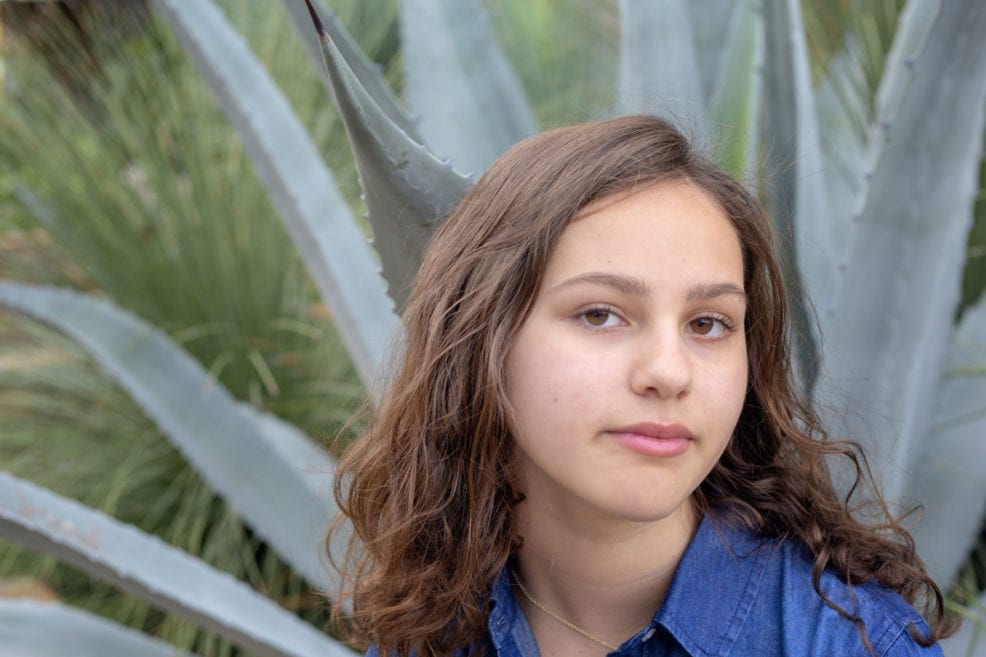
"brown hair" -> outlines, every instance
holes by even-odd
[[[833,486],[824,461],[833,454],[851,460],[858,484],[872,481],[864,459],[854,443],[829,441],[815,415],[793,386],[788,349],[787,305],[768,220],[760,204],[738,183],[696,152],[675,128],[659,118],[640,114],[543,132],[512,147],[493,164],[433,237],[403,316],[407,339],[401,364],[370,426],[341,461],[335,486],[336,499],[355,529],[343,572],[347,595],[352,596],[352,621],[360,639],[376,644],[381,654],[448,654],[485,636],[488,589],[517,545],[512,529],[513,509],[523,496],[511,486],[512,441],[506,421],[504,364],[513,339],[530,310],[557,239],[578,211],[596,200],[641,184],[685,180],[705,190],[735,226],[742,247],[746,293],[749,388],[733,441],[693,497],[700,511],[712,508],[766,536],[792,537],[804,543],[814,556],[814,586],[825,601],[861,627],[862,621],[828,600],[818,588],[822,570],[832,567],[850,584],[875,580],[898,591],[910,604],[922,599],[934,621],[930,641],[946,634],[941,593],[914,552],[913,541],[876,495],[884,520],[878,527],[859,523]]]

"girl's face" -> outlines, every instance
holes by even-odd
[[[744,328],[745,301],[742,253],[734,228],[716,204],[699,188],[684,182],[656,185],[600,201],[586,208],[564,231],[551,258],[530,315],[520,329],[508,357],[506,376],[521,487],[532,509],[547,509],[561,519],[602,518],[648,522],[691,511],[686,502],[724,451],[740,415],[747,388],[747,355]]]

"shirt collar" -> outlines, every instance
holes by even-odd
[[[677,568],[666,598],[649,626],[627,641],[622,648],[628,648],[652,636],[657,625],[663,626],[688,653],[697,656],[726,655],[738,636],[756,598],[774,543],[758,538],[749,531],[729,524],[726,520],[710,512],[703,517]],[[511,571],[513,563],[512,559],[492,584],[490,593],[491,607],[488,623],[490,637],[499,652],[505,642],[534,643],[534,638],[512,593]]]
[[[490,601],[491,607],[488,619],[488,628],[495,642],[508,631],[520,612],[511,592],[511,575],[513,559],[512,557],[493,583],[490,593]]]
[[[661,624],[692,655],[726,655],[738,636],[756,598],[770,555],[776,543],[758,538],[748,530],[730,525],[725,519],[710,512],[703,517],[677,568],[666,598],[654,617],[652,624]]]
[[[489,637],[498,655],[510,655],[537,654],[536,643],[533,633],[512,593],[512,573],[515,559],[511,558],[492,585],[490,593],[490,601],[491,607],[487,622]],[[512,650],[508,644],[512,644]]]

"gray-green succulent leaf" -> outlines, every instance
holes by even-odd
[[[823,79],[816,91],[816,104],[827,204],[829,216],[815,219],[825,221],[825,242],[829,251],[831,268],[825,273],[825,279],[815,284],[825,290],[814,300],[822,336],[826,335],[828,321],[834,311],[833,305],[838,294],[838,286],[844,281],[838,270],[844,264],[852,236],[854,223],[851,218],[856,210],[854,203],[861,195],[862,182],[860,178],[865,145],[864,136],[868,110],[859,103],[860,97],[848,89],[865,84],[860,67],[845,51],[833,58]]]
[[[842,260],[845,243],[844,226],[832,220],[829,198],[828,171],[825,167],[807,44],[800,4],[799,0],[786,0],[788,8],[787,49],[786,55],[792,66],[790,83],[794,92],[787,100],[793,99],[794,104],[780,109],[791,111],[796,117],[796,129],[792,136],[795,144],[793,169],[796,173],[794,183],[796,196],[794,209],[796,218],[794,256],[803,277],[804,289],[814,304],[825,307],[834,295],[834,273],[838,263]]]
[[[943,0],[910,0],[901,14],[891,50],[888,52],[884,72],[875,96],[875,111],[881,125],[888,125],[893,122],[903,103],[913,76],[918,72],[914,66],[918,59],[923,57],[933,32],[940,23],[942,18]],[[942,75],[946,71],[938,69],[937,74]],[[884,132],[883,139],[890,135]]]
[[[705,115],[706,97],[697,58],[691,20],[687,0],[620,0],[621,42],[616,114],[645,113],[660,114],[675,118],[681,123],[688,117],[687,122],[682,128],[702,139],[706,130]]]
[[[184,616],[257,655],[268,657],[351,657],[351,651],[240,581],[132,526],[121,523],[99,512],[0,471],[0,534],[19,543],[53,556],[156,606]]]
[[[455,171],[448,162],[440,161],[423,145],[414,141],[381,110],[351,69],[334,43],[323,33],[322,46],[326,66],[331,78],[335,97],[350,139],[374,237],[374,246],[379,253],[389,293],[401,309],[404,305],[432,232],[471,187],[472,182]]]
[[[189,653],[177,651],[174,646],[85,611],[56,602],[40,602],[36,600],[11,598],[0,600],[0,646],[4,646],[2,654],[20,657],[63,657],[68,654],[77,657],[114,657],[121,654],[130,657],[192,657]]]
[[[433,152],[450,159],[456,168],[478,177],[506,148],[537,131],[535,119],[515,71],[499,46],[489,20],[480,0],[400,0],[401,39],[405,77],[405,96],[409,107],[416,117],[426,143]]]
[[[919,500],[924,509],[912,531],[919,553],[936,582],[952,582],[973,546],[976,535],[968,529],[976,526],[972,519],[982,518],[986,510],[986,343],[986,297],[965,313],[950,343],[944,374],[938,383],[931,422],[920,441],[920,453],[906,485],[906,493],[916,504]]]
[[[714,75],[713,89],[708,108],[710,134],[720,165],[731,174],[750,183],[754,180],[759,156],[759,133],[757,129],[762,109],[763,75],[765,52],[763,14],[758,8],[758,0],[741,0],[735,2],[723,38],[724,45],[714,67],[709,69]]]
[[[367,57],[339,20],[336,13],[326,8],[321,0],[312,0],[323,20],[324,29],[353,73],[360,81],[367,93],[384,113],[414,141],[421,143],[415,126],[404,110],[388,84],[379,66]],[[332,83],[324,63],[321,45],[317,33],[313,30],[311,16],[304,2],[300,0],[282,0],[283,5],[297,34],[302,41],[312,63],[319,72],[329,94],[333,95]]]
[[[398,334],[398,321],[374,256],[331,173],[281,91],[219,9],[210,0],[155,0],[161,14],[168,20],[194,62],[219,99],[230,120],[239,134],[254,166],[324,300],[330,305],[335,323],[363,381],[372,390],[390,346]]]
[[[817,300],[834,278],[831,272],[834,268],[825,180],[819,142],[816,111],[799,2],[795,0],[764,0],[766,46],[765,99],[761,131],[768,172],[765,183],[767,208],[788,256],[782,260],[793,317],[797,368],[804,387],[809,390],[817,377],[818,351],[811,299]]]
[[[746,12],[751,9],[758,14],[762,11],[760,5],[762,0],[738,0],[731,2],[722,2],[722,0],[688,0],[687,5],[691,25],[696,61],[707,105],[719,87],[718,80],[723,69],[724,53],[730,49],[726,45],[730,34],[737,22],[737,14]]]
[[[907,500],[907,473],[914,471],[929,429],[929,421],[959,297],[960,279],[978,180],[978,165],[982,156],[983,108],[986,97],[986,40],[986,6],[976,0],[958,0],[941,4],[916,55],[903,57],[901,51],[911,52],[916,28],[910,27],[928,3],[912,3],[904,10],[883,82],[901,88],[881,95],[897,100],[879,103],[877,121],[871,131],[859,215],[844,270],[839,273],[854,285],[842,284],[828,326],[824,361],[827,372],[818,399],[829,409],[827,420],[837,434],[860,440],[875,463],[896,464],[884,473],[884,488],[890,500]],[[861,284],[885,280],[889,285]],[[883,416],[874,423],[873,411]]]
[[[0,654],[21,657],[63,657],[68,654],[77,657],[191,657],[188,653],[178,650],[173,646],[93,614],[56,602],[40,602],[33,599],[0,599]]]
[[[107,301],[71,291],[0,281],[0,305],[40,320],[74,339],[121,385],[201,475],[277,552],[312,584],[323,590],[333,590],[333,582],[322,557],[325,532],[336,511],[329,493],[334,469],[330,458],[296,428],[250,408],[233,398],[202,366],[156,328]]]

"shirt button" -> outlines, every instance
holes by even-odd
[[[656,628],[652,627],[646,632],[642,638],[642,642],[645,642],[651,639],[656,633]]]

